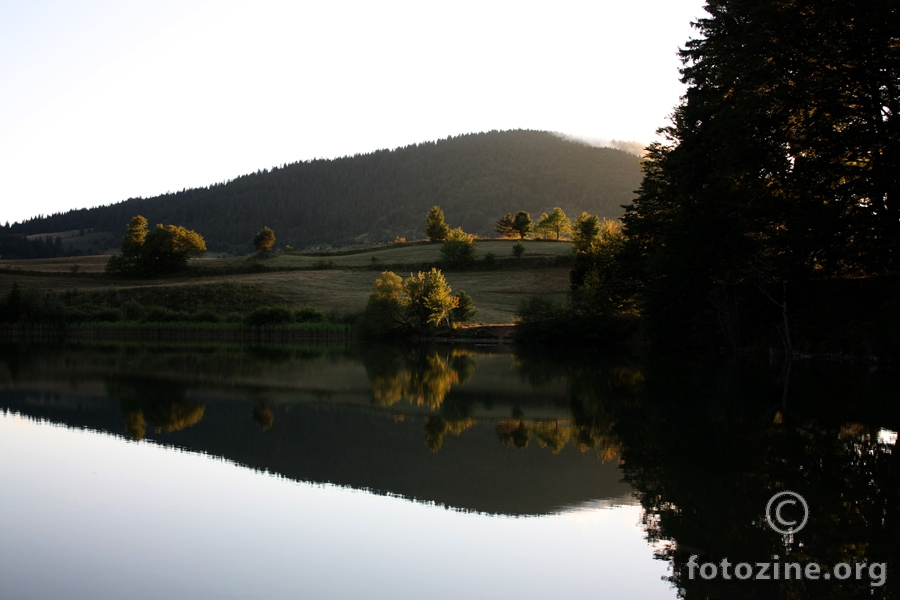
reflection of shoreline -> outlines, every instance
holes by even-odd
[[[46,353],[33,358],[33,364],[18,368],[15,379],[17,389],[59,388],[60,379],[75,389],[96,389],[95,377],[102,379],[106,395],[119,399],[127,433],[133,439],[142,439],[150,428],[170,432],[197,425],[203,417],[205,397],[253,400],[252,418],[265,431],[272,427],[280,410],[300,404],[353,406],[383,412],[395,418],[423,416],[423,442],[432,453],[439,452],[447,435],[458,437],[475,424],[489,424],[500,443],[514,449],[525,449],[532,443],[555,454],[568,445],[584,452],[596,450],[602,461],[615,460],[618,449],[608,430],[590,421],[574,423],[567,375],[514,355],[445,346],[376,345],[359,347],[353,354],[257,347],[242,353],[182,354],[150,351],[134,354],[114,348],[95,354]]]
[[[341,351],[316,353],[311,351],[256,353],[251,351],[203,354],[143,352],[133,356],[130,352],[79,352],[75,355],[44,351],[17,365],[15,376],[3,375],[0,362],[0,389],[30,390],[37,393],[102,395],[107,379],[151,379],[161,386],[180,384],[186,387],[188,395],[202,395],[243,400],[249,397],[274,405],[294,403],[337,403],[362,406],[383,405],[391,411],[406,414],[433,414],[449,397],[456,406],[466,405],[477,418],[506,418],[512,414],[512,407],[522,406],[530,418],[564,418],[568,415],[566,386],[563,377],[536,384],[510,375],[516,364],[514,355],[491,352],[474,356],[468,354],[418,353],[426,366],[432,362],[432,371],[416,367],[416,352],[409,358],[405,349],[391,353],[383,347],[374,347],[368,356]],[[371,355],[387,360],[373,369]]]
[[[473,423],[464,436],[447,440],[440,454],[431,454],[423,441],[425,417],[417,416],[396,420],[380,411],[330,405],[278,407],[272,426],[264,432],[251,416],[253,404],[197,397],[206,404],[202,421],[187,429],[157,434],[149,427],[144,442],[219,457],[239,465],[297,481],[345,487],[437,505],[466,512],[520,516],[554,514],[565,508],[593,500],[626,498],[632,493],[616,464],[600,462],[596,456],[568,449],[557,455],[533,443],[526,451],[506,447],[497,440],[492,423]],[[30,418],[124,437],[122,417],[117,403],[109,400],[79,402],[96,407],[86,411],[31,404],[19,393],[17,399],[3,393],[5,408]]]

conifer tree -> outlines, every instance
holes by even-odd
[[[425,233],[428,240],[433,242],[446,240],[450,230],[449,226],[445,222],[444,214],[439,206],[433,206],[426,218],[426,226]]]

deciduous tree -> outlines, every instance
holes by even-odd
[[[600,233],[600,221],[598,217],[583,211],[576,219],[574,227],[572,231],[572,241],[576,252],[589,252],[599,237]]]
[[[420,272],[405,279],[403,283],[403,289],[406,296],[405,318],[407,323],[412,330],[418,332],[426,332],[434,329],[446,321],[449,326],[448,318],[450,311],[457,306],[458,299],[452,295],[452,291],[442,273],[438,269],[432,268],[428,273]]]
[[[429,272],[419,272],[403,280],[393,272],[383,272],[376,281],[370,294],[362,320],[363,333],[375,336],[412,334],[421,335],[432,333],[439,327],[471,318],[476,312],[470,297],[461,291],[455,296],[440,270],[432,268]]]
[[[254,235],[253,242],[254,246],[258,253],[263,254],[267,253],[274,245],[276,240],[274,231],[268,227],[264,227]]]
[[[127,231],[122,241],[120,255],[110,257],[106,268],[107,272],[111,272],[132,273],[137,272],[140,255],[148,230],[148,222],[145,217],[138,215],[131,219],[126,226]]]
[[[575,231],[578,239],[572,241],[575,248],[575,258],[573,267],[570,273],[571,307],[580,315],[597,315],[608,314],[630,307],[631,296],[627,287],[622,283],[620,258],[625,239],[619,222],[606,219],[599,221],[596,216],[583,214],[579,219]]]
[[[152,275],[170,273],[186,268],[189,254],[201,254],[207,251],[203,237],[196,232],[179,226],[159,224],[153,231],[147,232],[147,219],[138,215],[129,222],[122,244],[122,256],[112,256],[106,265],[107,272],[142,275]]]
[[[440,251],[443,263],[448,266],[458,268],[470,266],[475,262],[475,241],[473,236],[466,233],[460,228],[455,228],[449,232],[441,247]]]
[[[568,235],[571,231],[571,226],[570,221],[561,208],[555,207],[550,214],[544,213],[540,217],[535,229],[538,236],[547,239],[554,239],[559,240],[562,235]]]

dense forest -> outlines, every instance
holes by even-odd
[[[450,224],[473,234],[492,235],[497,219],[505,213],[524,210],[539,214],[559,206],[571,215],[585,211],[617,219],[641,182],[639,157],[621,150],[595,147],[563,139],[552,133],[520,130],[463,135],[443,140],[337,159],[299,162],[242,176],[228,182],[149,198],[133,198],[109,206],[76,210],[12,224],[11,234],[34,235],[86,229],[113,233],[118,240],[129,220],[140,213],[151,223],[174,223],[201,233],[212,252],[251,253],[253,236],[265,225],[275,228],[279,244],[302,248],[393,241],[396,237],[423,238],[423,217],[431,206],[441,205]]]
[[[897,307],[900,302],[900,126],[900,6],[895,2],[861,2],[707,0],[707,17],[694,24],[701,37],[689,41],[680,53],[687,90],[669,125],[660,131],[666,142],[651,145],[643,162],[644,178],[634,202],[626,208],[621,234],[587,245],[579,253],[573,287],[594,311],[628,310],[640,313],[645,339],[664,346],[690,345],[777,349],[789,355],[814,351],[896,355],[900,329]]]
[[[60,236],[47,236],[30,238],[20,235],[11,234],[9,226],[0,226],[0,257],[24,259],[37,258],[53,258],[61,256],[67,256],[75,254],[70,248],[66,249]]]

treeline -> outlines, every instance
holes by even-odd
[[[20,259],[51,258],[76,255],[81,253],[64,246],[63,241],[60,236],[46,236],[39,238],[29,239],[23,235],[11,234],[8,227],[2,227],[0,231],[0,258],[7,259]]]
[[[894,2],[873,7],[857,0],[820,6],[813,2],[788,3],[775,0],[753,3],[726,0],[707,3],[709,17],[696,23],[700,36],[680,52],[687,91],[669,126],[659,131],[667,142],[650,145],[643,164],[644,178],[619,227],[596,222],[573,234],[576,247],[569,315],[599,318],[629,313],[640,315],[641,339],[656,347],[760,350],[792,356],[823,353],[897,357],[900,350],[900,212],[900,131],[896,120],[900,105],[900,52],[896,43],[900,9]],[[560,311],[534,302],[521,315],[543,324],[560,320]]]
[[[133,198],[110,206],[75,210],[13,224],[10,230],[21,235],[88,229],[122,235],[123,225],[136,214],[144,215],[150,223],[176,223],[203,235],[211,252],[251,253],[253,236],[266,224],[278,223],[278,243],[300,248],[382,242],[404,237],[411,240],[422,238],[421,215],[438,203],[451,221],[475,235],[492,236],[497,216],[512,211],[527,210],[537,215],[558,205],[572,215],[585,211],[614,219],[622,215],[622,205],[631,202],[641,179],[639,158],[621,150],[593,147],[562,139],[552,133],[522,130],[464,135],[444,140],[332,160],[317,160],[295,163],[238,177],[230,182],[143,199]]]

